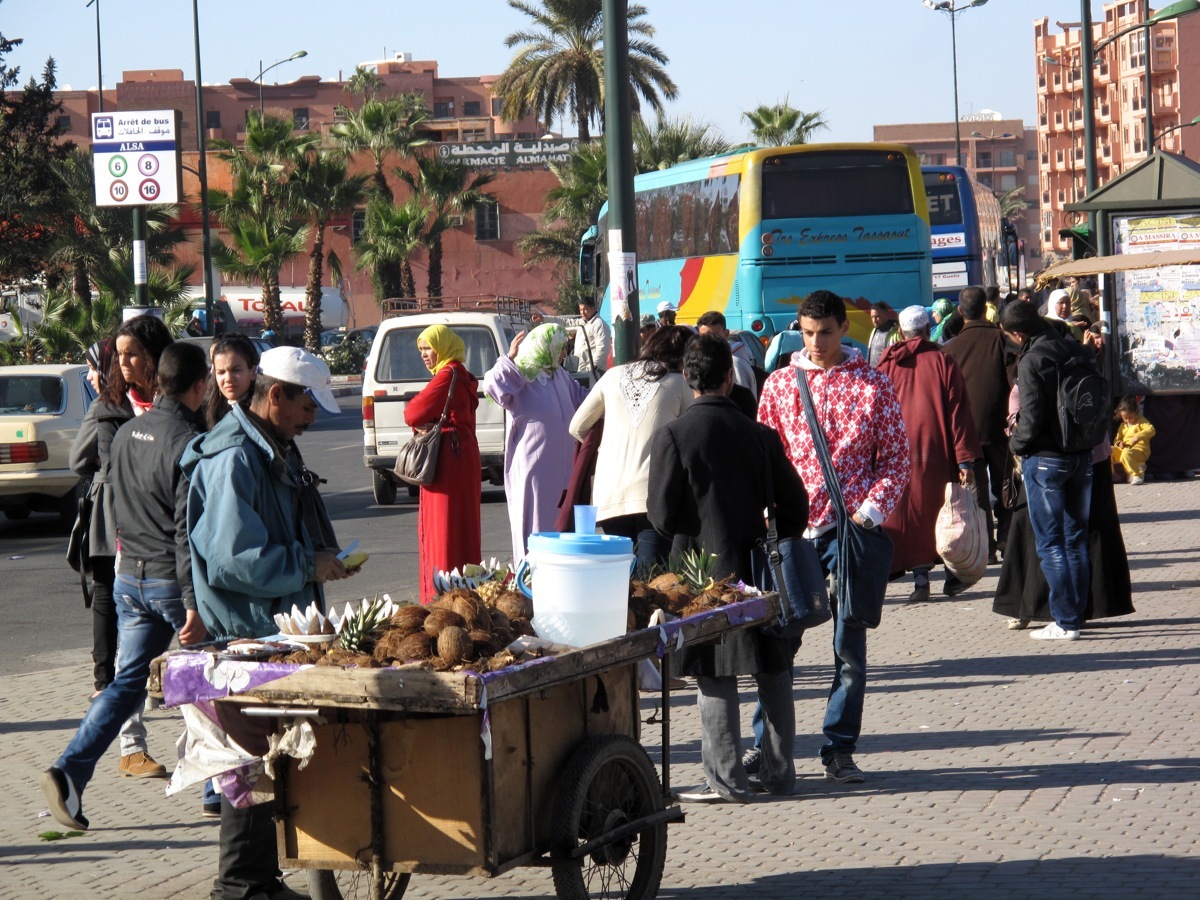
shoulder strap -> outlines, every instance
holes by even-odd
[[[764,455],[764,471],[766,495],[767,533],[765,541],[768,552],[773,553],[777,552],[778,540],[778,530],[776,512],[776,506],[773,491],[773,479],[771,462],[765,441],[760,430],[757,434],[759,445]]]
[[[824,476],[826,488],[839,520],[844,521],[848,518],[840,485],[833,464],[825,435],[817,417],[813,400],[807,380],[802,371],[797,367],[796,377],[806,419]]]
[[[457,370],[451,365],[452,379],[442,413],[439,419],[438,425],[439,429],[443,426],[447,417],[450,403],[457,377]]]

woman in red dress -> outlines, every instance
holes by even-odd
[[[421,603],[427,604],[436,597],[432,576],[437,571],[457,568],[481,562],[481,458],[476,434],[477,380],[464,366],[465,347],[462,340],[449,327],[434,324],[418,336],[417,346],[423,362],[434,375],[429,384],[406,405],[405,422],[417,432],[435,427],[450,396],[447,418],[443,426],[435,481],[420,488],[419,503],[418,538]]]

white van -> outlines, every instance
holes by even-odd
[[[391,474],[400,447],[412,438],[412,430],[404,423],[404,407],[432,380],[417,351],[417,338],[424,329],[437,323],[451,327],[466,345],[465,367],[481,381],[502,353],[506,353],[515,334],[530,327],[527,317],[520,313],[494,310],[468,311],[450,311],[401,314],[383,321],[372,345],[363,379],[364,463],[372,472],[374,500],[382,506],[394,503],[400,482]],[[482,462],[481,478],[497,486],[503,483],[505,420],[503,409],[485,397],[480,388],[476,427]],[[410,486],[409,493],[415,496],[417,489]]]

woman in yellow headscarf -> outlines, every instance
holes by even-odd
[[[462,339],[445,325],[433,325],[421,332],[416,343],[422,360],[433,376],[428,385],[405,406],[405,422],[418,433],[436,426],[445,409],[436,475],[434,483],[420,488],[418,527],[418,539],[421,603],[430,603],[436,595],[432,578],[438,570],[448,570],[481,562],[481,458],[475,431],[478,381],[464,366],[465,349]]]

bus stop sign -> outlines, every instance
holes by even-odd
[[[181,198],[181,160],[178,143],[180,114],[174,110],[135,110],[126,112],[92,113],[91,118],[93,159],[97,206],[125,206],[178,203]]]

